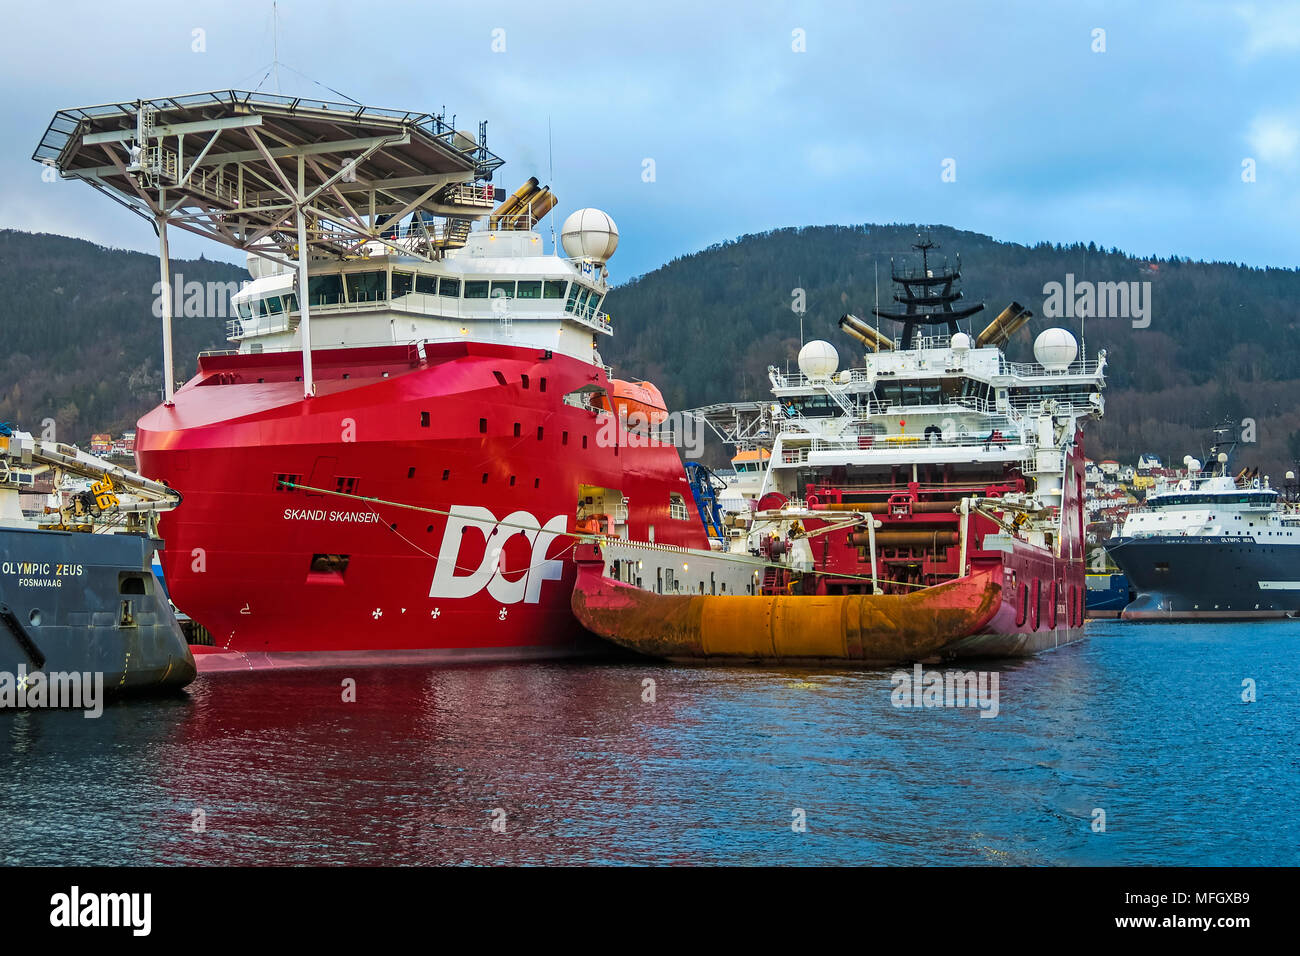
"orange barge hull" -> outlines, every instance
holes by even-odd
[[[844,662],[856,665],[884,665],[925,659],[941,654],[947,647],[987,628],[1002,605],[1000,573],[985,569],[957,580],[905,595],[781,596],[733,596],[657,594],[605,576],[602,561],[578,557],[579,575],[572,596],[572,611],[587,629],[619,645],[644,654],[673,661],[812,663]]]

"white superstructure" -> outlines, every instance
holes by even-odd
[[[308,291],[314,349],[456,340],[493,341],[551,350],[588,361],[598,361],[598,337],[613,334],[607,315],[600,308],[608,291],[606,262],[585,255],[574,259],[545,249],[545,239],[537,230],[489,229],[469,232],[462,248],[449,250],[435,261],[400,254],[392,247],[419,241],[418,236],[403,234],[390,244],[365,248],[369,255],[350,260],[320,259],[309,264]],[[229,322],[228,335],[242,353],[302,348],[295,272],[286,270],[258,277],[231,299],[239,317]],[[616,242],[585,242],[604,255],[611,255]]]
[[[1223,473],[1202,473],[1194,468],[1189,476],[1179,480],[1173,488],[1149,494],[1144,507],[1130,513],[1123,523],[1118,537],[1129,538],[1173,536],[1252,538],[1257,544],[1280,545],[1300,545],[1300,513],[1283,502],[1278,491],[1270,487],[1268,479],[1239,480]]]
[[[1059,494],[1066,445],[1072,444],[1077,421],[1103,412],[1105,351],[1093,361],[1078,359],[1065,368],[1050,369],[1041,364],[1009,362],[997,346],[972,348],[964,332],[953,336],[920,336],[914,349],[867,352],[863,366],[819,375],[768,370],[776,402],[770,407],[775,434],[771,464],[760,493],[774,491],[800,498],[798,474],[811,468],[840,468],[883,477],[901,470],[919,481],[930,466],[958,477],[964,472],[986,474],[990,465],[1010,465],[1035,478],[1040,495]]]

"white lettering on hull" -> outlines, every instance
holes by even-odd
[[[381,522],[380,516],[373,512],[364,512],[342,511],[322,509],[298,509],[286,508],[283,515],[283,520],[290,521],[322,521],[336,523],[356,523],[360,524]]]
[[[453,506],[448,517],[429,594],[430,598],[467,598],[486,590],[500,604],[539,603],[542,582],[561,579],[563,571],[563,559],[545,557],[550,545],[566,531],[566,516],[557,514],[542,526],[536,517],[525,511],[514,511],[499,522],[490,510],[477,506]],[[509,580],[502,573],[501,558],[506,542],[516,535],[522,535],[531,546],[531,559],[528,567],[517,580]],[[486,547],[480,565],[466,574],[458,574],[459,557],[465,538],[474,533],[480,534]]]

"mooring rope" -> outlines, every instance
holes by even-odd
[[[367,504],[388,506],[447,517],[467,518],[450,511],[305,485],[280,478],[280,484],[285,487],[354,500]],[[844,572],[817,570],[800,570],[749,555],[741,555],[728,552],[709,552],[707,556],[743,563],[761,569],[770,568],[804,574],[822,575],[866,582],[872,582],[871,576]],[[566,530],[549,533],[574,539],[574,543],[560,557],[580,541],[603,543],[603,537],[589,532],[570,532]],[[609,537],[610,544],[664,551],[678,547]],[[921,589],[937,586],[882,578],[877,576],[876,583]],[[543,530],[531,525],[513,522],[497,521],[495,526],[515,528],[526,531],[538,531]],[[392,531],[417,550],[436,561],[440,559],[426,551],[388,525]],[[464,568],[457,565],[455,569],[470,572],[478,569]],[[682,548],[682,553],[696,553]],[[376,511],[370,510],[372,514],[382,518]],[[470,518],[477,523],[483,522]]]

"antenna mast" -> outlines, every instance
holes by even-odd
[[[273,0],[273,68],[277,95],[281,92],[279,77],[278,42],[278,3]]]

